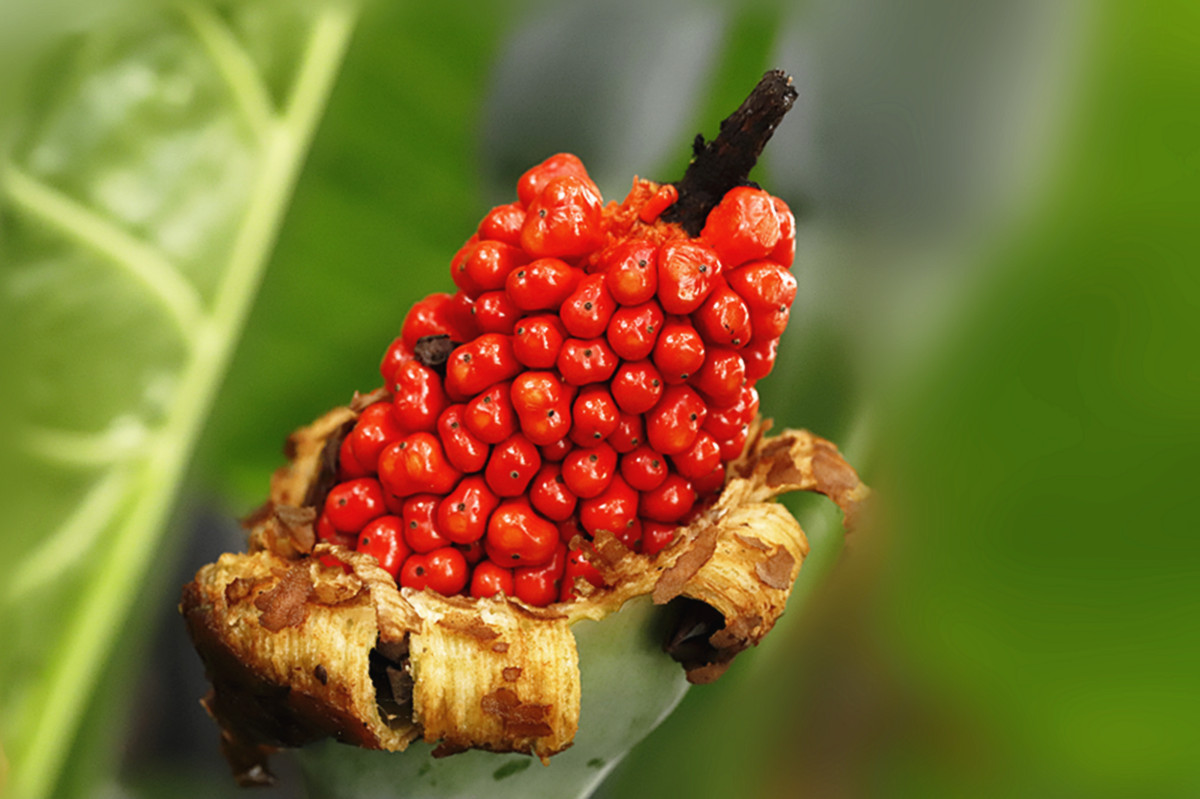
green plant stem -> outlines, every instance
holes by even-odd
[[[40,711],[23,737],[21,751],[13,753],[13,795],[26,799],[39,799],[51,795],[81,719],[114,642],[113,631],[121,626],[138,594],[160,540],[185,470],[243,327],[307,150],[345,53],[358,11],[351,3],[334,3],[318,15],[283,118],[272,122],[264,156],[211,316],[198,327],[196,344],[178,387],[178,401],[162,430],[152,438],[140,476],[141,494],[147,497],[113,533],[85,596],[90,598],[64,626],[63,639],[42,684]]]

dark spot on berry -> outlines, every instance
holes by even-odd
[[[547,417],[550,418],[554,418],[556,415],[556,411],[552,409],[547,412]]]
[[[651,464],[652,468],[656,469],[660,468],[661,464],[661,462],[657,459],[652,459]]]
[[[598,461],[598,455],[594,453],[590,455],[589,456],[589,461],[594,462]]]
[[[457,504],[456,509],[459,511],[464,511],[466,506],[465,507],[465,503],[459,503]]]
[[[734,338],[731,343],[736,346],[741,344],[740,339],[741,338]]]
[[[517,277],[518,278],[524,278],[525,274],[526,274],[524,269],[518,270]]]
[[[587,348],[589,349],[585,349],[583,353],[584,357],[591,357],[593,353],[591,348]]]
[[[369,537],[363,536],[359,542],[361,546],[365,547],[370,545],[370,541]]]
[[[689,415],[689,419],[692,421],[696,421],[698,417],[696,413],[695,414],[694,412]]]
[[[420,577],[424,575],[425,571],[424,566],[417,566],[414,570],[416,576]]]
[[[459,429],[459,423],[455,421],[450,424],[450,429],[455,430]]]
[[[516,333],[518,335],[524,335],[526,329],[522,326],[517,328]]]
[[[546,209],[542,208],[544,209],[539,209],[539,217],[544,218],[546,217],[547,213]]]
[[[469,353],[463,353],[462,357],[461,355],[461,360],[464,362],[469,362],[471,359],[471,354]]]
[[[635,436],[631,438],[631,444],[636,447],[640,444],[640,438],[639,438]]]
[[[417,520],[416,522],[415,520],[410,522],[410,529],[417,529],[418,525]]]
[[[592,310],[593,305],[590,301],[584,303],[583,308],[588,311]]]
[[[685,380],[689,378],[689,373],[682,373],[680,376],[681,379],[685,379]]]
[[[639,259],[638,263],[639,267],[640,267],[644,268],[648,266],[648,262],[646,259],[642,258],[643,259]]]
[[[599,431],[595,431],[593,434],[593,438],[597,440],[601,440],[603,437]]]
[[[560,473],[555,476],[555,482],[561,484],[565,484],[565,481],[561,473]]]
[[[657,387],[660,385],[660,381],[658,379],[654,379],[650,382],[653,387]]]
[[[698,269],[699,272],[703,274],[707,272],[707,266],[703,264],[701,264]]]
[[[510,475],[511,479],[515,480],[519,479],[520,475],[518,471],[513,469],[510,473]]]
[[[489,395],[483,398],[483,403],[486,404],[490,404],[493,398]]]
[[[347,499],[344,497],[339,497],[337,501],[338,506],[345,506],[347,503]]]
[[[477,307],[473,306],[472,306],[471,310],[471,314],[473,315],[477,315]]]

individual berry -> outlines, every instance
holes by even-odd
[[[565,457],[575,446],[568,436],[548,445],[542,445],[539,449],[544,463],[560,463]]]
[[[720,441],[719,445],[722,460],[729,461],[733,460],[739,457],[745,449],[745,445],[748,439],[749,428],[749,424],[743,424],[734,434]]]
[[[773,205],[780,224],[780,239],[768,256],[769,259],[787,268],[791,267],[794,261],[795,247],[795,218],[786,204],[780,198],[773,198]]]
[[[574,402],[572,409],[573,423],[570,432],[573,441],[581,447],[595,446],[614,432],[619,422],[619,411],[611,393],[601,385],[590,385],[581,389]]]
[[[689,314],[700,306],[715,285],[715,280],[722,270],[721,261],[712,249],[697,241],[682,239],[666,242],[659,251],[657,297],[662,308],[667,314]]]
[[[391,388],[393,392],[392,413],[399,428],[406,432],[431,431],[435,428],[438,416],[450,404],[443,388],[441,376],[433,370],[414,360],[403,363],[395,372]]]
[[[427,432],[413,433],[385,447],[379,458],[379,480],[385,490],[399,497],[422,493],[444,494],[449,492],[458,482],[462,474],[449,463],[438,438]]]
[[[380,453],[386,445],[405,436],[406,430],[396,423],[391,402],[381,401],[370,405],[361,412],[351,432],[343,441],[343,447],[349,447],[353,462],[346,465],[351,466],[357,463],[360,469],[370,472],[374,471]]]
[[[728,191],[708,215],[700,238],[714,249],[726,265],[732,267],[750,260],[767,257],[778,244],[781,236],[781,228],[771,195],[761,189],[748,186],[739,186]]]
[[[686,320],[670,320],[665,323],[654,349],[652,360],[665,382],[669,384],[683,383],[700,370],[704,363],[706,354],[706,348],[701,336]]]
[[[527,488],[541,466],[541,458],[537,447],[524,436],[518,433],[494,447],[484,473],[486,481],[491,490],[499,497],[515,497],[524,494]]]
[[[728,284],[745,302],[749,311],[755,338],[777,338],[784,332],[797,291],[796,279],[787,269],[772,261],[763,260],[753,262],[732,271],[727,275]]]
[[[386,513],[387,509],[384,500],[383,491],[379,481],[372,478],[360,478],[340,483],[332,488],[326,498],[324,506],[324,512],[333,528],[338,532],[344,534],[356,534],[370,521]]]
[[[538,197],[549,182],[559,177],[572,176],[591,183],[587,170],[581,160],[575,155],[568,153],[558,153],[526,171],[517,181],[517,191],[519,202],[524,206],[529,206]],[[599,194],[593,183],[592,188]]]
[[[525,218],[525,211],[523,205],[517,202],[497,206],[490,211],[481,222],[477,230],[477,234],[480,239],[488,239],[500,241],[513,246],[519,246],[520,234]]]
[[[747,385],[742,391],[737,401],[729,406],[714,409],[710,412],[705,420],[703,428],[710,433],[719,441],[730,438],[746,427],[754,418],[757,414],[759,403],[757,390],[752,386]]]
[[[619,367],[610,384],[610,389],[614,400],[621,411],[630,414],[641,414],[653,407],[658,401],[664,389],[661,375],[650,361],[639,361],[631,363],[624,363]]]
[[[411,345],[407,344],[402,337],[396,337],[386,350],[380,364],[380,373],[386,386],[393,382],[393,376],[396,370],[401,364],[414,358],[414,350],[415,342]]]
[[[475,247],[480,241],[478,234],[472,234],[464,244],[460,247],[451,260],[450,270],[452,280],[458,288],[460,293],[472,299],[484,290],[473,282],[466,271],[466,261],[473,252]]]
[[[466,408],[465,404],[455,404],[446,408],[439,417],[437,425],[437,433],[442,443],[446,457],[453,467],[459,471],[468,473],[480,471],[486,463],[489,452],[489,446],[477,437],[465,423],[464,414]]]
[[[536,446],[546,446],[562,439],[568,434],[571,425],[570,404],[569,400],[570,392],[553,372],[539,371],[522,373],[512,383],[511,394],[512,402],[518,416],[522,433]]]
[[[567,337],[564,327],[556,315],[545,314],[525,318],[519,321],[513,331],[513,348],[516,359],[524,366],[533,369],[549,369],[555,367],[559,353]]]
[[[558,310],[565,300],[573,293],[583,277],[581,270],[572,267],[561,259],[547,257],[537,259],[512,271],[506,281],[506,291],[516,306],[524,311]]]
[[[753,382],[761,379],[769,374],[773,369],[778,350],[779,338],[761,339],[756,336],[751,341],[741,352],[745,365],[745,375],[747,380]]]
[[[579,523],[578,516],[574,515],[563,521],[558,523],[558,528],[561,542],[565,544],[569,547],[577,547],[586,539],[586,535]]]
[[[527,261],[528,257],[519,247],[493,240],[483,240],[474,244],[458,261],[456,265],[457,273],[464,275],[464,282],[456,281],[460,289],[475,298],[486,292],[504,289],[508,275],[513,269]]]
[[[425,586],[445,596],[450,596],[460,593],[468,583],[470,571],[464,555],[457,548],[448,546],[436,549],[426,554],[424,568]]]
[[[537,514],[523,498],[504,500],[490,516],[485,542],[488,556],[493,562],[505,567],[530,566],[542,565],[551,559],[559,543],[559,533],[556,525]]]
[[[504,291],[490,291],[482,294],[477,298],[473,306],[473,310],[478,328],[481,332],[490,333],[511,334],[520,315],[520,311]]]
[[[521,234],[521,248],[534,257],[568,257],[585,255],[603,241],[602,199],[590,180],[569,175],[549,181],[529,206]]]
[[[721,449],[715,438],[709,433],[702,430],[697,433],[692,445],[682,452],[672,455],[672,462],[677,473],[695,482],[709,475],[722,464]]]
[[[725,464],[718,461],[711,471],[704,475],[692,479],[693,485],[699,497],[716,494],[724,485],[726,475]]]
[[[628,361],[636,361],[650,357],[664,325],[664,315],[658,303],[653,300],[640,305],[622,307],[613,314],[606,331],[607,340],[616,354],[621,358]]]
[[[713,405],[722,406],[731,404],[736,401],[747,382],[747,365],[739,351],[722,348],[710,348],[701,369],[688,381]]]
[[[642,518],[665,523],[675,523],[682,519],[692,508],[696,499],[696,492],[690,481],[677,474],[671,474],[655,489],[642,493],[639,509]]]
[[[583,580],[595,588],[601,588],[605,586],[605,581],[599,570],[589,562],[586,553],[579,549],[568,550],[564,571],[559,601],[568,601],[579,596],[579,580]]]
[[[517,429],[517,417],[510,398],[510,383],[506,381],[494,385],[465,404],[462,417],[468,431],[484,444],[497,444],[511,436]]]
[[[639,305],[654,299],[657,288],[657,249],[649,240],[633,239],[621,243],[606,252],[602,260],[602,268],[609,293],[617,303],[628,306]]]
[[[567,487],[561,472],[561,466],[557,463],[546,463],[540,469],[529,486],[529,499],[534,509],[552,521],[560,522],[570,518],[575,511],[578,499]]]
[[[486,333],[455,349],[451,354],[446,365],[445,390],[453,401],[463,401],[476,395],[498,382],[512,378],[521,371],[521,364],[515,357],[511,336],[494,333]]]
[[[366,468],[357,458],[354,453],[352,437],[348,434],[339,445],[337,479],[342,481],[374,475],[374,470]]]
[[[427,556],[423,554],[414,554],[405,560],[400,570],[399,585],[405,588],[410,588],[417,591],[423,591],[427,586]]]
[[[443,535],[437,522],[436,513],[441,498],[433,494],[420,494],[405,498],[400,515],[403,523],[403,533],[406,543],[414,552],[425,553],[441,547],[450,545],[452,542]]]
[[[709,345],[733,348],[739,348],[749,342],[752,334],[751,313],[741,296],[725,285],[719,285],[710,294],[703,304],[692,316],[693,323],[702,337]]]
[[[365,525],[359,535],[356,546],[357,551],[372,555],[379,563],[380,567],[389,573],[394,579],[398,576],[401,565],[412,552],[403,535],[403,522],[400,517],[390,514],[378,517]]]
[[[559,311],[561,320],[569,335],[577,338],[586,339],[595,338],[604,334],[617,305],[606,287],[606,279],[604,274],[592,274],[582,279],[574,291],[563,302]]]
[[[604,339],[583,340],[571,338],[565,341],[557,359],[557,368],[567,383],[577,386],[610,380],[618,365],[619,359]]]
[[[585,499],[597,496],[606,489],[617,471],[617,453],[608,443],[602,443],[594,447],[575,449],[567,455],[562,464],[562,475],[567,487],[575,496]]]
[[[469,565],[473,566],[484,560],[487,556],[482,540],[478,540],[465,544],[457,543],[453,546],[463,554],[464,558]]]
[[[602,529],[619,536],[632,528],[638,516],[639,493],[635,490],[618,475],[614,475],[606,488],[599,494],[591,498],[581,500],[579,510],[580,523],[589,534],[596,536]]]
[[[500,500],[488,486],[485,478],[478,475],[471,475],[464,478],[455,489],[439,501],[435,517],[438,528],[446,539],[457,544],[468,544],[480,540],[486,532],[488,519],[498,505]]]
[[[642,552],[647,555],[654,555],[666,548],[674,541],[678,534],[679,530],[678,526],[672,523],[657,522],[643,519],[642,524]]]
[[[410,354],[420,338],[433,335],[449,335],[452,339],[461,334],[454,323],[454,297],[446,293],[434,293],[415,303],[406,315],[401,328],[401,341]],[[387,382],[391,382],[390,373],[384,377]]]
[[[480,598],[491,597],[501,594],[508,596],[513,596],[513,574],[511,569],[504,568],[489,560],[485,560],[477,564],[472,573],[470,588],[470,596]]]
[[[518,567],[514,569],[514,595],[531,606],[543,607],[557,601],[561,591],[567,556],[567,547],[560,542],[555,548],[550,559],[542,565]]]
[[[328,542],[332,544],[353,548],[356,543],[355,535],[339,532],[332,524],[327,513],[323,511],[318,517],[314,525],[315,534],[319,540]]]
[[[647,445],[642,444],[621,457],[620,468],[621,477],[633,488],[643,492],[655,489],[666,479],[669,470],[666,457],[662,455]]]
[[[622,454],[630,451],[645,442],[643,416],[639,414],[631,414],[622,412],[616,429],[606,441],[617,453]]]
[[[646,431],[648,443],[656,450],[666,455],[673,455],[684,452],[692,445],[707,416],[707,407],[697,393],[687,386],[672,386],[665,391],[660,401],[646,416]]]

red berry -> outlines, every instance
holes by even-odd
[[[507,596],[513,596],[513,575],[512,570],[501,567],[489,560],[485,560],[477,564],[473,571],[470,586],[470,595],[477,598],[490,597],[500,594]]]
[[[642,550],[644,554],[653,555],[664,549],[672,543],[677,535],[680,528],[672,523],[666,523],[647,520],[643,520],[642,527]]]
[[[585,255],[601,243],[603,235],[602,200],[594,185],[588,180],[568,175],[550,180],[529,206],[521,234],[521,245],[526,252],[535,257],[568,257]]]
[[[647,415],[646,424],[647,441],[655,450],[667,455],[675,455],[688,449],[693,443],[707,416],[707,407],[697,393],[687,386],[672,386],[665,391],[661,400]]]
[[[581,579],[597,588],[605,587],[605,582],[599,570],[589,562],[586,553],[578,549],[568,550],[559,601],[568,601],[579,595],[577,579]]]
[[[445,596],[451,596],[459,593],[466,587],[470,572],[464,555],[455,547],[444,547],[434,550],[425,555],[425,586]]]
[[[424,590],[427,586],[427,557],[423,554],[414,554],[405,560],[401,568],[399,583],[402,587],[409,588],[419,591]]]
[[[359,478],[341,483],[333,487],[327,496],[324,506],[324,512],[333,528],[339,533],[348,534],[356,534],[370,521],[385,514],[387,510],[380,482],[372,478]]]
[[[641,414],[653,407],[658,401],[664,389],[663,381],[659,372],[650,361],[639,361],[632,363],[625,363],[621,365],[614,376],[610,385],[613,398],[621,411],[630,414]]]
[[[751,314],[749,308],[739,295],[727,286],[721,284],[713,290],[700,308],[692,316],[696,329],[709,345],[737,348],[747,344],[752,336]]]
[[[697,241],[682,239],[670,241],[663,245],[659,253],[657,297],[662,308],[667,314],[688,314],[697,309],[715,285],[715,280],[722,270],[721,262],[713,250]]]
[[[675,203],[679,197],[678,189],[673,184],[665,184],[658,189],[643,206],[639,211],[638,216],[641,221],[647,224],[653,224],[665,210]]]
[[[531,205],[549,182],[559,177],[572,176],[590,182],[590,178],[584,165],[578,157],[569,153],[560,153],[550,157],[525,172],[517,181],[517,191],[520,203],[525,206]]]
[[[558,355],[566,338],[565,329],[557,316],[546,314],[526,318],[519,321],[513,332],[513,347],[515,356],[522,365],[534,369],[547,369],[555,367]]]
[[[795,247],[795,218],[786,204],[780,198],[772,198],[775,211],[780,224],[780,239],[768,256],[772,260],[787,268],[793,264]]]
[[[438,527],[446,539],[457,544],[467,544],[480,540],[486,532],[488,519],[499,503],[499,499],[488,486],[484,478],[476,474],[464,478],[454,490],[440,500],[437,508],[436,519]]]
[[[368,469],[359,462],[353,451],[352,435],[347,435],[342,441],[339,447],[337,480],[341,481],[370,476],[375,473],[372,469]]]
[[[596,382],[604,382],[611,378],[618,365],[618,358],[604,339],[583,340],[571,338],[565,341],[557,360],[557,367],[566,382],[572,385],[580,386]]]
[[[647,445],[641,445],[622,456],[620,467],[621,476],[630,486],[638,491],[649,491],[659,486],[666,479],[668,472],[668,464],[665,457]]]
[[[475,298],[485,292],[500,290],[505,287],[508,274],[515,268],[529,259],[519,247],[498,241],[484,240],[473,244],[456,263],[456,273],[465,276],[464,280],[456,282],[460,289]]]
[[[705,496],[717,493],[724,485],[726,475],[725,470],[725,464],[718,462],[710,472],[697,478],[693,478],[693,485],[699,496]]]
[[[565,457],[575,446],[569,437],[565,437],[551,444],[541,446],[540,451],[544,462],[552,462],[557,463],[562,461]]]
[[[605,275],[601,274],[587,275],[561,305],[560,318],[568,333],[574,337],[584,339],[596,338],[603,335],[617,306],[607,289]]]
[[[461,417],[468,431],[480,441],[489,444],[497,444],[511,436],[517,430],[517,419],[510,397],[510,382],[501,382],[494,385],[465,404]]]
[[[573,268],[561,259],[548,257],[537,259],[512,271],[506,281],[506,291],[517,307],[525,311],[548,310],[558,310],[562,304],[575,290],[583,276],[581,270]]]
[[[425,553],[452,543],[442,533],[437,523],[436,512],[441,498],[432,494],[419,494],[407,498],[403,503],[401,515],[405,541],[412,550],[419,553]]]
[[[602,267],[609,292],[615,301],[623,305],[640,305],[654,298],[657,288],[657,248],[649,241],[634,239],[623,242],[605,253],[602,260]]]
[[[797,290],[796,278],[786,269],[773,261],[754,261],[728,273],[728,285],[746,302],[755,337],[766,338],[776,338],[784,333]]]
[[[615,431],[619,423],[619,412],[613,397],[603,386],[591,385],[582,389],[575,400],[572,410],[573,423],[570,432],[573,441],[580,446],[586,447],[598,444]]]
[[[706,347],[699,333],[687,321],[669,320],[664,325],[653,352],[653,361],[665,382],[669,384],[682,383],[698,372],[705,362]]]
[[[746,427],[753,420],[757,413],[759,405],[758,393],[754,387],[747,385],[740,393],[738,400],[734,403],[725,407],[712,409],[705,420],[703,428],[710,433],[719,441],[730,438]]]
[[[415,360],[402,363],[394,374],[392,387],[393,393],[392,412],[398,427],[407,432],[430,431],[435,428],[438,416],[449,405],[440,375]]]
[[[711,434],[704,431],[699,431],[690,447],[682,452],[672,455],[672,461],[676,471],[685,478],[696,481],[709,475],[721,465],[721,448]]]
[[[482,220],[477,231],[478,238],[496,240],[515,246],[519,246],[520,231],[525,219],[525,209],[520,203],[510,203],[494,207]]]
[[[748,436],[749,428],[748,424],[744,424],[738,431],[731,436],[720,441],[719,444],[722,459],[728,461],[734,460],[740,456],[744,450]]]
[[[406,344],[402,337],[396,337],[385,352],[380,365],[380,372],[386,385],[390,385],[393,381],[393,376],[396,370],[401,364],[414,358],[413,346]]]
[[[606,442],[618,453],[625,453],[630,451],[645,442],[643,423],[641,415],[621,412],[617,428],[609,437]]]
[[[622,307],[613,314],[607,329],[607,339],[616,354],[625,360],[636,361],[650,357],[664,325],[664,316],[661,308],[657,302],[651,301],[641,305]]]
[[[521,430],[532,443],[539,446],[548,445],[565,438],[571,426],[569,392],[553,372],[523,372],[513,382],[511,392],[512,401],[520,421]]]
[[[556,601],[560,594],[566,562],[567,548],[561,543],[556,546],[549,561],[539,566],[527,566],[514,569],[514,593],[516,597],[533,606],[543,607]]]
[[[448,406],[439,417],[437,425],[437,433],[442,443],[446,457],[454,468],[462,472],[476,472],[482,469],[486,463],[489,452],[489,446],[473,434],[465,423],[464,416],[466,406],[462,404]]]
[[[446,393],[455,401],[463,401],[480,393],[496,383],[513,377],[521,371],[521,363],[515,358],[511,336],[494,333],[486,333],[455,349],[447,361],[445,381]]]
[[[522,495],[541,466],[541,458],[537,447],[524,436],[518,433],[496,446],[493,450],[484,473],[488,485],[498,497],[514,497]]]
[[[472,309],[479,330],[486,333],[492,333],[511,334],[516,322],[520,315],[520,311],[504,291],[491,291],[481,294],[476,300]]]
[[[633,527],[638,515],[639,494],[619,476],[614,476],[604,491],[592,498],[581,500],[580,505],[580,523],[588,533],[594,536],[601,530],[606,530],[620,537]]]
[[[353,534],[342,533],[337,530],[329,519],[328,514],[323,511],[318,517],[314,526],[315,532],[319,540],[351,548],[355,547],[356,539]]]
[[[448,462],[439,439],[427,432],[413,433],[385,447],[379,458],[379,479],[385,490],[400,497],[421,493],[445,494],[455,486],[462,475]]]
[[[728,405],[736,401],[747,382],[747,365],[740,353],[733,350],[713,347],[709,350],[704,363],[699,371],[691,378],[690,383],[713,404],[720,406]]]
[[[561,522],[572,516],[576,508],[577,498],[567,487],[558,463],[547,463],[541,467],[529,487],[529,498],[532,505],[538,512],[555,522]]]
[[[351,432],[343,442],[343,446],[349,445],[354,462],[367,471],[374,471],[379,455],[383,448],[393,441],[403,437],[406,431],[397,424],[392,411],[394,405],[386,401],[371,404],[361,412]]]
[[[536,514],[525,499],[510,499],[501,503],[490,518],[485,541],[488,557],[499,565],[511,567],[542,565],[551,559],[559,542],[558,526]]]
[[[640,513],[645,519],[667,523],[674,523],[683,518],[693,507],[696,497],[696,493],[690,481],[676,474],[670,474],[658,488],[641,494]]]
[[[397,516],[388,514],[377,518],[365,525],[359,535],[356,547],[357,551],[372,555],[378,561],[380,566],[395,579],[398,575],[402,563],[412,553],[404,538],[402,519]]]
[[[609,444],[603,443],[593,447],[576,449],[569,453],[562,463],[562,474],[567,487],[575,496],[584,499],[597,496],[606,489],[616,473],[617,465],[617,453]]]
[[[754,337],[748,345],[740,351],[745,364],[745,376],[748,381],[757,381],[768,375],[772,371],[776,358],[780,338],[762,339]]]
[[[415,303],[406,315],[402,327],[401,338],[404,346],[411,352],[420,338],[433,335],[449,335],[453,338],[460,333],[454,323],[454,297],[446,293],[434,293]],[[391,382],[390,374],[385,376],[385,381]]]
[[[781,232],[772,197],[763,190],[747,186],[738,186],[728,191],[709,214],[700,237],[715,249],[724,263],[732,267],[750,260],[766,257],[779,243]]]
[[[482,561],[486,558],[486,552],[482,540],[478,540],[465,544],[454,544],[454,547],[462,553],[467,563],[472,566]]]

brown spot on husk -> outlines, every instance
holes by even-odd
[[[652,592],[653,604],[664,604],[681,593],[684,586],[711,558],[715,551],[720,530],[714,526],[709,526],[702,531],[689,543],[688,548],[673,564],[661,574]]]
[[[794,557],[785,549],[780,547],[765,561],[758,563],[755,568],[755,573],[762,582],[771,587],[782,590],[787,590],[791,585],[791,571],[795,561]]]
[[[275,587],[259,596],[255,601],[255,607],[261,611],[259,618],[260,625],[271,632],[277,632],[286,627],[300,626],[307,617],[308,609],[306,603],[313,590],[307,564],[298,564],[289,570]]]

